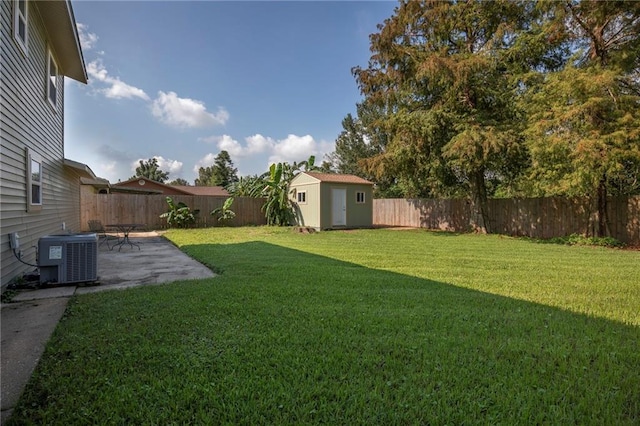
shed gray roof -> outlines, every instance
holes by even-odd
[[[354,175],[340,174],[323,173],[311,172],[302,172],[307,175],[316,179],[322,182],[336,183],[359,184],[366,184],[373,185],[373,183],[367,180],[360,177]]]

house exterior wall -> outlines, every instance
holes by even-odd
[[[36,5],[28,2],[28,48],[26,56],[13,37],[13,1],[3,1],[0,6],[0,39],[2,48],[0,55],[0,75],[2,83],[0,89],[0,220],[1,287],[6,286],[11,279],[35,268],[20,263],[13,254],[9,246],[9,233],[15,232],[19,234],[23,261],[36,264],[35,248],[39,238],[44,235],[60,232],[64,221],[67,230],[80,230],[79,213],[80,199],[79,174],[64,164],[64,77],[59,74],[57,88],[57,100],[55,109],[47,100],[46,84],[48,38]],[[27,212],[27,149],[42,157],[42,210]]]

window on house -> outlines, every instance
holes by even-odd
[[[42,205],[42,187],[43,175],[42,158],[33,152],[27,151],[27,211],[36,211],[41,209]]]
[[[306,204],[306,191],[299,191],[301,192],[297,192],[297,200],[298,204]]]
[[[58,78],[58,70],[57,65],[52,53],[49,49],[48,57],[47,78],[47,96],[49,101],[53,107],[56,107],[57,98]]]
[[[28,6],[26,0],[14,0],[14,37],[18,44],[26,54],[27,50],[28,28],[28,19],[27,21],[28,14]]]
[[[365,193],[363,192],[356,192],[356,203],[365,203]]]

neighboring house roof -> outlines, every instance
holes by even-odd
[[[360,177],[354,175],[340,174],[321,173],[313,172],[301,172],[322,182],[336,183],[353,184],[368,184],[373,185],[373,183],[367,180]]]
[[[61,74],[83,83],[87,83],[88,79],[72,6],[69,0],[61,1],[33,1],[39,10],[48,36],[48,40],[53,47],[60,70]]]
[[[123,192],[150,193],[173,195],[187,195],[210,196],[229,196],[229,194],[223,187],[217,186],[213,187],[203,186],[187,186],[169,185],[154,181],[145,177],[136,177],[126,181],[116,183],[111,185],[111,192]]]
[[[163,191],[161,190],[149,188],[143,189],[134,188],[119,186],[110,186],[109,193],[122,193],[133,194],[156,195],[163,195]]]
[[[230,195],[227,190],[220,186],[174,186],[175,188],[179,188],[194,195],[215,196],[228,196]]]
[[[192,195],[190,192],[184,191],[178,187],[164,184],[145,177],[135,177],[125,181],[116,183],[111,185],[112,193],[114,190],[119,191],[125,188],[129,189],[121,192],[132,192],[133,189],[137,192],[166,194],[173,195]]]

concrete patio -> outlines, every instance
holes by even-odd
[[[8,419],[43,352],[47,342],[64,312],[69,298],[75,294],[83,294],[101,291],[118,290],[147,285],[154,285],[176,281],[209,278],[216,276],[210,269],[186,255],[157,232],[131,233],[130,238],[140,245],[140,249],[125,244],[119,252],[117,247],[110,251],[106,243],[100,244],[98,252],[98,282],[78,285],[71,285],[29,290],[19,290],[9,303],[1,303],[1,425]]]

